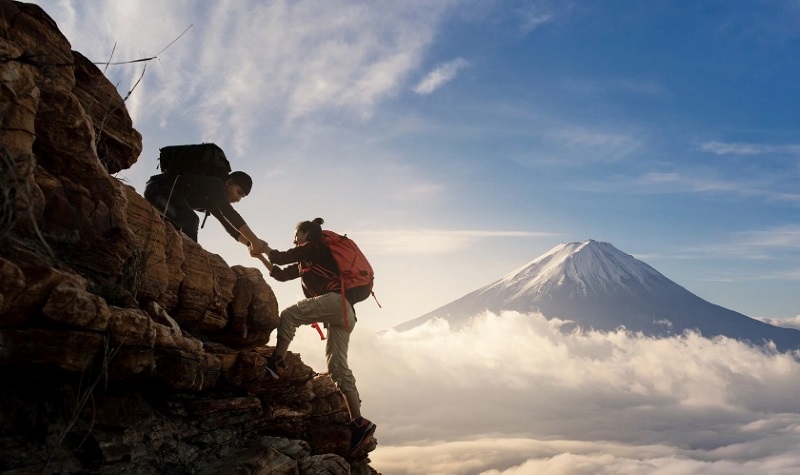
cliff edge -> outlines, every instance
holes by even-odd
[[[316,373],[290,352],[289,367],[277,383],[266,375],[265,360],[273,349],[265,346],[278,322],[278,302],[259,269],[233,266],[173,229],[134,189],[111,176],[135,163],[143,147],[118,91],[89,60],[73,50],[52,19],[39,6],[0,0],[0,382],[0,473],[105,473],[374,474],[366,455],[377,446],[373,439],[360,454],[344,457],[349,444],[346,407],[329,377]]]

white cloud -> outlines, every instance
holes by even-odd
[[[737,235],[742,246],[761,248],[786,249],[800,249],[800,226],[787,226],[768,230],[744,232]]]
[[[524,37],[525,36],[542,25],[547,23],[553,20],[554,16],[548,13],[542,14],[532,12],[525,12],[522,16],[522,21],[520,26],[520,30]]]
[[[462,69],[468,66],[468,62],[462,58],[458,58],[437,67],[426,75],[413,89],[417,94],[424,95],[430,94],[445,84],[453,80]]]
[[[784,261],[789,261],[797,258],[797,252],[800,248],[800,226],[783,226],[775,228],[732,233],[726,240],[703,246],[696,247],[686,251],[686,257],[694,258],[698,257],[719,256],[756,260],[773,259],[780,259]],[[773,278],[779,274],[785,277],[796,276],[797,271],[774,269]],[[739,276],[748,279],[766,278],[751,274]]]
[[[581,166],[591,163],[609,163],[627,160],[642,144],[641,140],[630,133],[564,124],[545,128],[541,138],[545,152],[538,152],[540,156],[528,157],[523,159],[540,165]]]
[[[761,155],[765,154],[794,155],[800,155],[800,145],[791,144],[787,145],[760,144],[744,143],[732,143],[713,141],[709,141],[700,145],[700,150],[720,155]]]
[[[295,120],[310,120],[326,114],[346,115],[356,120],[369,116],[378,104],[400,91],[432,42],[441,18],[455,2],[450,0],[354,3],[342,0],[328,2],[228,1],[189,6],[186,2],[140,1],[123,4],[110,0],[89,4],[40,0],[40,4],[55,17],[75,48],[93,59],[105,60],[116,42],[115,59],[133,59],[155,54],[192,24],[190,32],[160,56],[160,61],[148,64],[145,79],[128,105],[136,123],[139,112],[147,109],[149,122],[155,117],[170,117],[169,121],[193,119],[200,132],[190,132],[196,140],[212,138],[224,145],[234,144],[239,154],[246,150],[259,128],[278,129]],[[113,69],[123,96],[143,68],[141,64]]]
[[[543,25],[553,21],[557,15],[566,15],[571,8],[570,2],[561,1],[555,2],[548,0],[536,0],[532,2],[527,2],[515,11],[518,23],[518,29],[521,36],[526,36]]]
[[[402,474],[633,473],[695,473],[699,474],[762,473],[795,473],[800,467],[800,403],[795,396],[800,389],[800,362],[791,355],[757,349],[726,338],[708,340],[694,334],[659,340],[623,332],[561,334],[558,321],[547,321],[540,316],[508,312],[501,316],[485,315],[463,330],[453,331],[442,320],[402,333],[390,331],[377,336],[354,332],[350,359],[364,403],[363,412],[378,424],[378,449],[370,455],[373,467],[384,473]],[[322,359],[319,342],[312,357]]]
[[[99,1],[90,3],[72,0],[32,0],[53,18],[74,49],[96,63],[121,63],[153,57],[159,53],[181,34],[192,22],[192,15],[186,13],[186,6],[180,2],[163,2],[156,0],[141,0],[133,2]],[[98,65],[124,98],[133,89],[125,106],[136,124],[139,119],[155,110],[163,109],[164,96],[160,93],[159,77],[166,68],[172,69],[176,64],[173,60],[180,55],[181,50],[187,49],[192,40],[189,36],[177,42],[155,60],[128,64]],[[185,89],[175,96],[179,97],[186,93]],[[144,79],[136,85],[144,71]],[[165,104],[172,104],[176,101],[172,99]]]
[[[738,181],[724,179],[710,175],[706,172],[696,171],[694,174],[671,172],[651,172],[636,176],[624,176],[597,181],[586,181],[573,185],[577,189],[592,192],[611,193],[618,192],[652,194],[681,193],[722,193],[747,198],[759,198],[767,201],[780,202],[800,202],[800,193],[782,192],[757,186],[751,181],[742,180]]]
[[[772,325],[781,327],[790,328],[800,329],[800,315],[790,318],[765,318],[767,317],[756,318],[759,320]]]
[[[370,115],[376,104],[395,93],[419,60],[431,40],[442,9],[439,1],[428,4],[384,2],[357,4],[339,1],[325,3],[293,2],[289,4],[281,2],[220,5],[208,23],[219,32],[203,49],[202,90],[215,92],[202,97],[207,114],[206,129],[215,127],[214,120],[230,117],[234,123],[226,122],[224,126],[252,133],[254,124],[265,119],[280,126],[284,120],[292,121],[332,112],[364,117]]]
[[[637,94],[652,96],[662,96],[665,92],[663,85],[658,82],[636,79],[620,79],[620,84],[624,89]]]
[[[620,91],[637,95],[649,96],[654,97],[662,96],[668,92],[662,84],[655,80],[648,80],[636,78],[621,78],[611,82],[594,78],[577,78],[571,77],[563,80],[561,88],[573,94],[592,96],[599,96]]]
[[[740,188],[738,184],[715,179],[711,179],[694,176],[689,176],[677,173],[663,173],[654,172],[643,175],[638,178],[639,185],[644,188],[650,189],[654,186],[658,186],[691,192],[718,192],[725,191],[729,192],[738,190]]]

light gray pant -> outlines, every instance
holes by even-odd
[[[338,388],[343,392],[356,391],[356,382],[347,362],[350,333],[355,326],[356,320],[352,306],[346,301],[347,320],[349,329],[345,327],[341,295],[333,292],[303,300],[285,309],[281,313],[277,336],[288,341],[293,340],[298,326],[317,322],[327,324],[327,336],[326,353],[328,370],[332,379]]]

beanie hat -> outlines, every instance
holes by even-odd
[[[245,196],[249,194],[252,188],[252,180],[250,176],[246,173],[241,171],[235,171],[229,174],[228,179],[234,180],[232,181],[241,187],[245,194]]]

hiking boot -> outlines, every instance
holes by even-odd
[[[359,418],[352,421],[348,425],[351,432],[351,445],[347,452],[348,454],[352,454],[359,450],[375,431],[376,425],[367,419],[360,416]]]
[[[270,376],[274,380],[279,379],[280,375],[285,368],[286,370],[286,364],[284,358],[278,359],[274,354],[267,357],[267,363],[266,368]]]

